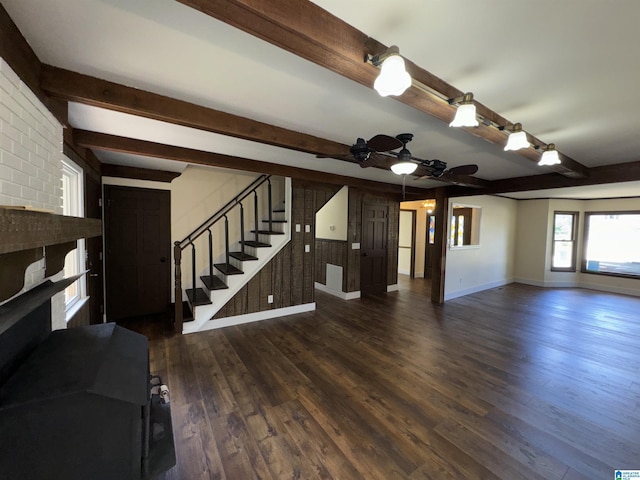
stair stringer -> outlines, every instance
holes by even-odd
[[[284,218],[287,222],[282,224],[284,235],[260,235],[260,240],[268,243],[272,246],[255,249],[258,260],[248,261],[238,261],[234,259],[234,263],[239,264],[244,273],[240,275],[221,275],[228,287],[227,289],[211,291],[210,296],[212,304],[193,307],[194,320],[183,324],[182,334],[193,333],[214,328],[215,322],[220,323],[220,319],[212,320],[213,316],[231,299],[268,263],[291,241],[291,221],[292,191],[291,178],[286,176],[284,188],[285,195],[284,210]]]

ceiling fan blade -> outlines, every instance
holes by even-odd
[[[427,166],[420,165],[413,174],[416,178],[413,180],[419,180],[433,178],[433,170],[429,167],[425,167]]]
[[[356,161],[353,156],[352,154],[325,154],[321,155],[316,155],[316,158],[331,158],[356,163]]]
[[[474,164],[468,164],[470,165],[465,165],[453,167],[447,170],[447,173],[458,175],[473,175],[478,171],[479,167]]]
[[[390,170],[391,164],[397,163],[397,160],[394,156],[387,154],[375,152],[372,152],[367,161],[367,166],[371,166],[383,169]]]
[[[371,149],[378,152],[385,152],[397,149],[402,147],[403,143],[399,140],[397,138],[382,134],[378,134],[370,139],[367,143],[367,146]]]

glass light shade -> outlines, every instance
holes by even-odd
[[[561,163],[557,150],[553,149],[554,150],[548,150],[544,151],[538,165],[543,166],[547,166],[559,164]]]
[[[514,131],[509,135],[507,143],[503,150],[507,151],[511,151],[518,150],[524,148],[528,148],[530,145],[527,139],[525,131]]]
[[[475,127],[479,125],[476,116],[476,108],[474,104],[462,104],[457,108],[456,114],[454,118],[450,124],[450,127]]]
[[[391,55],[382,62],[380,73],[374,83],[374,88],[381,96],[400,95],[410,86],[412,81],[410,76],[406,71],[404,61],[400,55]]]
[[[401,162],[391,165],[391,169],[395,174],[400,175],[404,175],[413,173],[417,168],[418,164],[411,162]]]

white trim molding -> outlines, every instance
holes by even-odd
[[[361,297],[361,292],[359,291],[349,292],[345,292],[339,291],[329,288],[325,285],[317,282],[314,283],[315,288],[321,291],[345,300],[357,299]]]
[[[316,310],[316,305],[314,301],[313,303],[303,304],[294,306],[268,310],[241,315],[209,320],[203,325],[199,326],[193,321],[194,325],[190,325],[191,321],[184,324],[183,329],[184,334],[200,332],[207,330],[211,330],[248,323],[307,312]]]

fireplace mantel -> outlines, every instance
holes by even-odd
[[[81,238],[89,238],[102,235],[101,219],[94,219],[65,216],[17,207],[0,207],[0,302],[21,291],[24,284],[25,269],[31,264],[46,256],[46,267],[45,278],[53,275],[63,268],[65,255],[75,247],[75,242]]]

